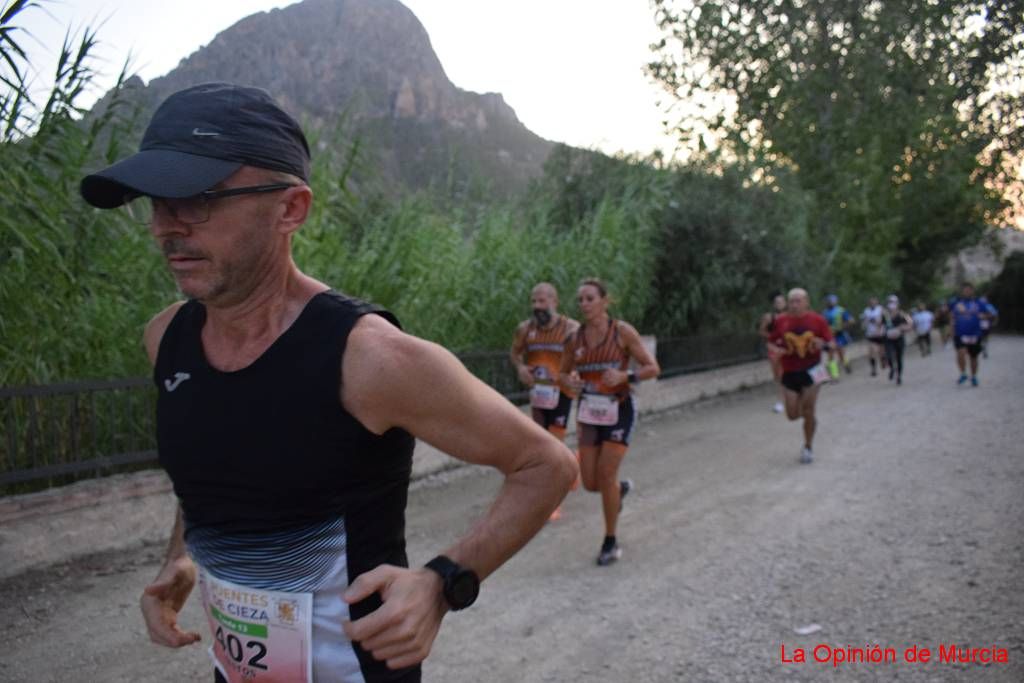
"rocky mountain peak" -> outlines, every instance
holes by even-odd
[[[484,173],[501,185],[523,186],[528,178],[537,175],[552,145],[526,129],[499,93],[478,94],[461,90],[451,83],[433,49],[427,32],[414,14],[397,0],[306,0],[290,6],[248,16],[217,35],[209,44],[187,57],[170,74],[152,80],[141,95],[150,107],[174,91],[203,82],[230,81],[265,88],[306,125],[320,126],[346,115],[363,134],[387,148],[381,158],[392,174],[406,175],[402,163],[413,160],[418,178],[402,178],[413,186],[425,185],[435,160],[449,172],[452,156],[467,159],[466,172]]]

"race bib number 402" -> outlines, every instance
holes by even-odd
[[[209,650],[215,666],[230,683],[310,683],[312,679],[311,645],[312,639],[312,594],[258,590],[218,579],[200,569],[200,586],[203,603],[214,638]]]

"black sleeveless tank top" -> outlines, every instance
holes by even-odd
[[[394,429],[382,435],[373,434],[346,411],[340,403],[341,360],[349,333],[360,316],[376,312],[397,326],[395,317],[375,306],[328,290],[313,297],[293,324],[252,365],[234,372],[220,372],[207,363],[199,336],[207,315],[204,305],[191,300],[180,308],[162,338],[153,376],[159,391],[157,407],[157,436],[160,462],[172,479],[189,530],[210,525],[231,532],[266,531],[341,514],[350,517],[370,515],[373,530],[404,546],[404,515],[414,440],[406,431]]]
[[[193,300],[180,307],[161,340],[154,376],[159,392],[157,404],[157,436],[160,462],[169,474],[184,515],[186,543],[195,560],[223,579],[263,589],[313,591],[318,597],[314,605],[330,605],[331,614],[342,613],[340,591],[356,577],[383,563],[407,567],[404,527],[414,439],[404,430],[393,429],[380,436],[370,432],[342,407],[340,397],[341,368],[348,335],[361,315],[378,314],[398,326],[395,317],[375,306],[328,290],[313,297],[293,324],[252,365],[234,372],[220,372],[208,364],[200,341],[207,309]],[[355,656],[364,681],[420,681],[419,666],[393,671],[345,638],[333,622],[320,621],[313,628],[321,648],[314,666],[328,667]],[[379,594],[350,606],[349,617],[356,620],[381,606]],[[341,565],[348,575],[338,578],[334,572]]]

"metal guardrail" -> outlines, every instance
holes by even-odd
[[[40,386],[0,388],[0,495],[35,490],[119,471],[126,471],[155,461],[154,433],[155,393],[148,378],[133,378],[120,380],[65,383]]]
[[[150,467],[156,462],[155,431],[155,387],[149,377],[118,380],[66,383],[40,386],[0,388],[0,496],[39,490],[79,480]],[[657,356],[665,378],[763,358],[760,341],[755,334],[657,339]],[[460,359],[472,373],[514,402],[524,403],[527,395],[508,359],[508,351],[479,351],[459,354]]]
[[[657,339],[657,358],[662,370],[660,378],[664,379],[670,377],[713,369],[757,360],[766,357],[763,342],[757,334],[712,335]]]
[[[525,403],[528,399],[528,392],[519,381],[517,374],[510,361],[508,351],[472,351],[458,354],[459,360],[477,377],[514,403]]]

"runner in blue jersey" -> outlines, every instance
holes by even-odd
[[[978,357],[982,350],[982,341],[984,330],[983,322],[991,320],[994,314],[992,307],[984,301],[975,296],[975,290],[971,283],[963,282],[960,296],[952,299],[949,304],[952,323],[954,345],[957,351],[957,365],[960,372],[958,384],[964,384],[968,379],[967,371],[968,357],[970,368],[970,381],[973,386],[978,386]]]
[[[836,351],[840,362],[847,373],[852,373],[851,366],[845,357],[845,348],[850,344],[852,340],[848,331],[855,321],[851,313],[839,304],[839,297],[833,293],[826,297],[827,306],[822,313],[829,325],[834,337]]]

